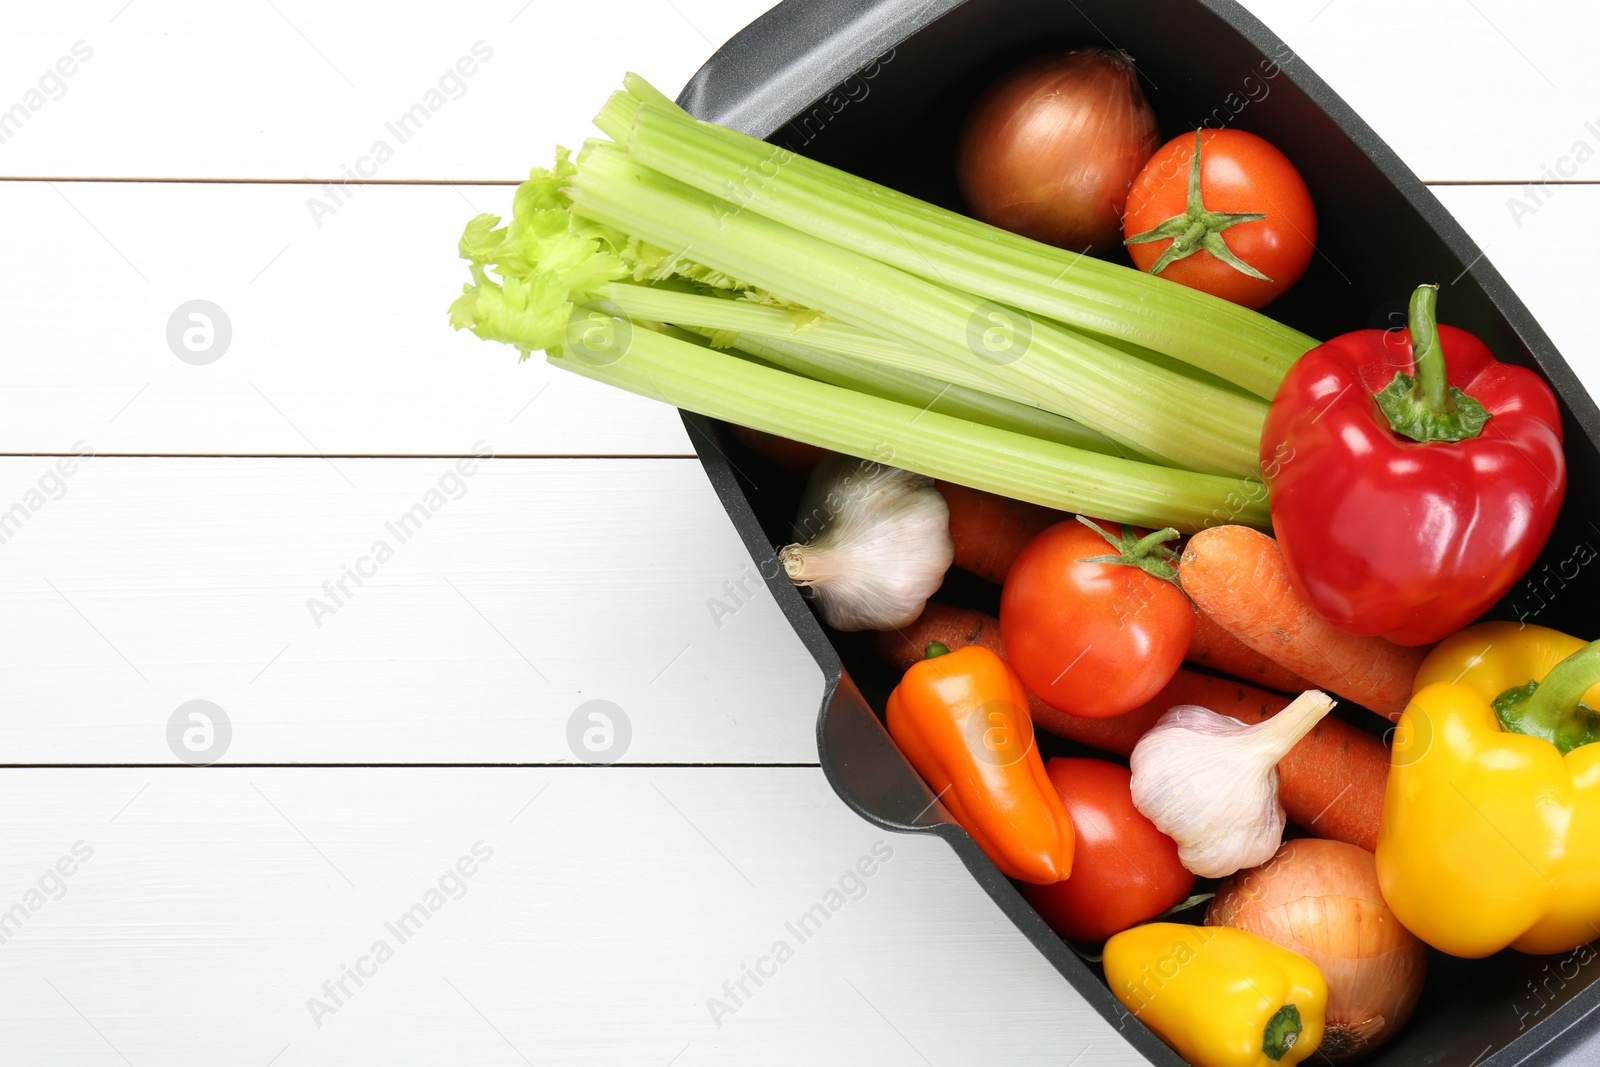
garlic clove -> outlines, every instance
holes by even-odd
[[[946,504],[930,478],[867,460],[835,455],[820,463],[809,481],[796,525],[805,542],[786,545],[777,556],[793,583],[810,589],[825,622],[839,630],[887,629],[907,625],[920,615],[928,599],[938,588],[953,559]]]
[[[1278,790],[1277,762],[1335,706],[1327,695],[1315,690],[1306,692],[1273,717],[1251,726],[1197,705],[1172,707],[1140,740],[1130,759],[1134,806],[1179,845],[1180,862],[1198,876],[1220,878],[1266,862],[1277,852],[1287,820]]]

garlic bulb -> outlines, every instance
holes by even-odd
[[[784,546],[778,557],[794,584],[811,589],[824,620],[835,629],[849,631],[895,628],[909,624],[920,615],[929,596],[938,589],[953,558],[946,503],[929,478],[867,460],[834,455],[823,461],[811,475],[796,524],[797,532],[808,541]]]
[[[1139,741],[1130,758],[1132,799],[1136,808],[1179,845],[1179,859],[1190,872],[1203,877],[1221,878],[1268,861],[1279,848],[1287,816],[1279,797],[1278,761],[1335,706],[1332,698],[1313,689],[1302,694],[1274,717],[1250,726],[1200,706],[1184,705],[1171,708]]]

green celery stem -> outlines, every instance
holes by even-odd
[[[1094,431],[1048,411],[909,372],[856,361],[801,344],[738,335],[733,347],[762,361],[815,380],[934,411],[970,421],[1100,453],[1160,462],[1150,457],[1130,455],[1128,450]]]
[[[573,213],[670,249],[687,249],[697,262],[792,298],[856,328],[879,330],[908,345],[925,347],[944,359],[1029,389],[1042,405],[1138,451],[1152,453],[1196,470],[1247,477],[1255,475],[1265,403],[1196,382],[1132,358],[1102,343],[1069,334],[1045,321],[1034,321],[1026,354],[1002,366],[983,360],[972,346],[968,336],[983,307],[979,299],[805,234],[689,188],[635,164],[612,145],[591,145],[572,184]]]
[[[1446,370],[1438,326],[1436,310],[1439,286],[1435,285],[1421,285],[1413,292],[1409,306],[1408,325],[1413,354],[1415,383],[1411,395],[1415,402],[1437,415],[1448,415],[1456,409],[1449,393]]]
[[[1161,278],[1034,242],[936,207],[750,137],[642,102],[613,99],[597,121],[642,164],[708,193],[729,198],[742,211],[755,212],[934,281],[960,287],[1089,332],[1121,338],[1204,369],[1269,400],[1292,362],[1317,342],[1264,316]]]
[[[603,292],[629,319],[669,322],[686,329],[715,334],[733,332],[733,339],[715,341],[713,346],[732,348],[806,377],[977,422],[1106,454],[1161,462],[1159,457],[1137,454],[1073,420],[996,391],[994,379],[975,375],[968,384],[944,380],[897,365],[859,358],[862,351],[903,352],[909,361],[919,360],[916,352],[839,324],[816,321],[818,316],[731,298],[685,292],[663,286],[613,282]]]
[[[637,326],[623,356],[602,364],[556,350],[549,355],[552,365],[710,417],[1040,505],[1145,526],[1172,526],[1186,533],[1218,524],[1237,523],[1266,528],[1271,521],[1259,481],[1172,469],[1056,444],[813,381]]]
[[[914,348],[819,316],[814,312],[801,312],[737,299],[674,291],[663,287],[628,283],[612,283],[604,292],[630,318],[665,322],[712,331],[733,331],[741,336],[784,342],[791,338],[833,354],[874,363],[890,371],[911,372],[924,378],[963,386],[1018,403],[1030,403],[1024,391],[994,376],[940,358],[921,348]]]

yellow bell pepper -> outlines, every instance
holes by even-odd
[[[1322,1040],[1327,996],[1326,979],[1308,959],[1255,934],[1228,927],[1200,927],[1174,923],[1150,923],[1118,933],[1104,944],[1103,963],[1109,985],[1118,1001],[1195,1067],[1289,1067],[1311,1057]]]
[[[1414,682],[1414,694],[1397,727],[1376,855],[1377,872],[1383,896],[1403,925],[1432,946],[1453,955],[1477,958],[1510,947],[1533,954],[1561,953],[1600,937],[1600,744],[1600,716],[1590,709],[1600,707],[1600,646],[1541,627],[1497,622],[1471,626],[1443,642],[1425,659]]]

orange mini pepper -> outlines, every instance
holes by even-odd
[[[887,723],[891,738],[954,817],[1005,875],[1038,885],[1065,881],[1071,871],[1075,835],[1062,799],[1048,777],[1034,739],[1026,691],[1015,671],[989,649],[973,645],[952,652],[935,643],[928,646],[926,658],[910,667],[887,701]]]

